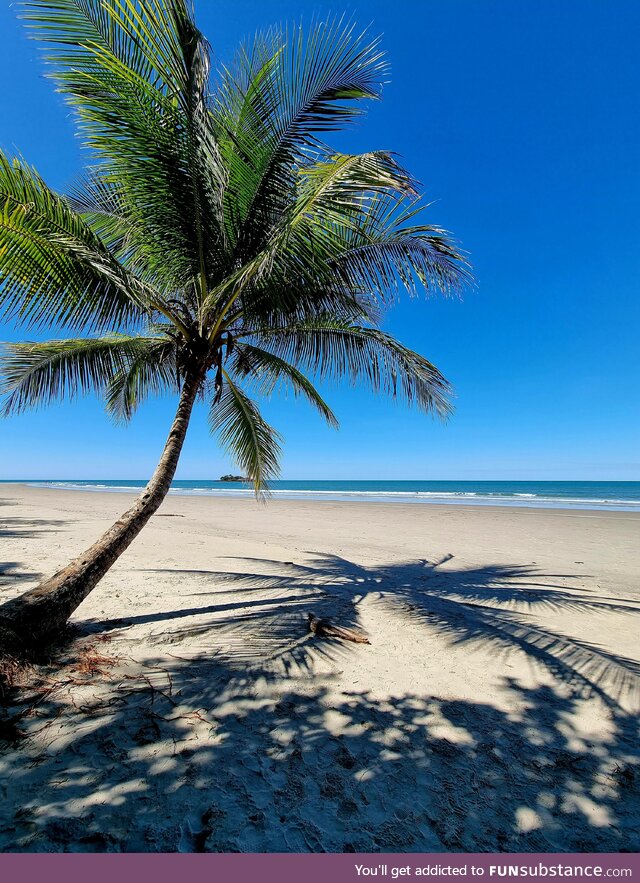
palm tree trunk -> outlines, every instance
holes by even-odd
[[[201,369],[187,375],[184,381],[176,414],[161,457],[152,477],[143,492],[134,503],[102,537],[80,556],[34,589],[0,606],[0,644],[5,644],[5,649],[15,651],[16,638],[19,643],[19,650],[33,649],[56,636],[64,626],[70,616],[133,541],[159,507],[168,492],[175,473],[195,400],[203,374]]]

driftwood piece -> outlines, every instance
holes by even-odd
[[[319,618],[309,612],[308,617],[310,631],[315,635],[323,637],[332,637],[357,643],[371,644],[369,640],[362,632],[353,629],[335,625],[328,620]]]

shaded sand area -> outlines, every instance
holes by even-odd
[[[248,500],[170,497],[140,537],[73,617],[77,634],[63,653],[63,666],[40,669],[38,681],[12,710],[23,738],[0,744],[0,849],[7,851],[631,851],[639,849],[637,742],[640,550],[640,516],[630,513],[288,501],[274,501],[265,507]],[[87,547],[127,504],[126,495],[50,490],[0,485],[0,594],[7,599]],[[371,646],[314,638],[305,631],[308,612],[367,631]]]

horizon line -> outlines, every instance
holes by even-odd
[[[640,483],[640,478],[623,479],[619,478],[557,478],[553,479],[547,478],[442,478],[435,479],[429,478],[340,478],[307,478],[287,478],[271,479],[268,483],[292,481],[362,482],[369,482],[373,483],[382,481],[397,482],[508,482],[540,482],[555,483],[562,482],[605,483]],[[0,478],[0,483],[18,483],[40,481],[44,482],[59,481],[132,481],[148,482],[149,478],[141,477],[134,478],[74,477],[22,477],[20,478]],[[222,478],[175,478],[171,481],[220,481]]]

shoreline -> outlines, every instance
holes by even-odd
[[[514,500],[513,495],[497,496],[484,496],[480,493],[459,493],[441,494],[435,492],[308,490],[275,489],[269,492],[269,502],[284,501],[379,504],[383,505],[438,506],[468,507],[481,509],[492,508],[577,511],[629,513],[640,516],[640,502],[620,500],[594,500],[529,498],[535,495],[515,494],[527,498]],[[136,496],[145,486],[142,482],[131,487],[122,485],[114,486],[68,481],[1,481],[0,487],[21,487],[75,493],[98,493]],[[227,488],[176,488],[169,490],[169,497],[190,497],[210,499],[254,500],[253,492],[249,489]]]

